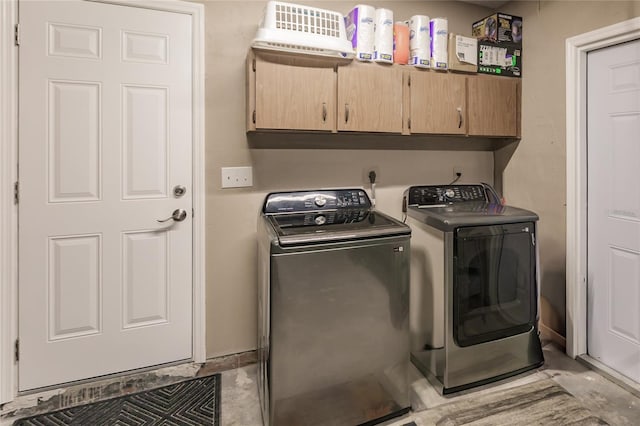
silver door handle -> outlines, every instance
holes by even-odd
[[[176,209],[172,214],[172,216],[166,219],[156,221],[161,223],[166,222],[170,220],[175,220],[173,221],[179,222],[183,221],[187,217],[187,213],[186,210],[182,209]]]

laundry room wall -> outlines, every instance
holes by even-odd
[[[567,38],[640,16],[640,1],[513,1],[500,8],[504,12],[523,17],[523,78],[522,101],[522,139],[514,153],[510,147],[500,150],[496,156],[496,172],[502,175],[504,194],[508,203],[536,211],[540,215],[539,230],[539,245],[541,265],[542,322],[561,336],[566,336],[565,308],[566,208],[566,159],[565,42]]]
[[[245,59],[267,1],[201,1],[205,6],[206,32],[206,163],[207,337],[207,356],[214,357],[255,349],[257,316],[256,227],[258,213],[265,195],[272,191],[332,187],[368,187],[367,172],[373,168],[377,173],[377,208],[400,218],[402,192],[410,185],[448,183],[452,178],[454,165],[464,170],[461,182],[493,182],[493,154],[489,151],[455,151],[423,149],[422,139],[412,137],[363,135],[340,138],[342,148],[330,149],[337,135],[287,135],[285,139],[276,135],[247,138],[245,126]],[[489,9],[459,2],[389,1],[370,1],[366,4],[393,9],[396,20],[406,19],[415,14],[448,17],[451,31],[469,35],[472,22],[490,13]],[[253,166],[254,187],[240,189],[221,189],[220,168],[230,166]],[[357,3],[340,1],[298,2],[345,13]],[[326,149],[304,148],[311,139],[316,147],[326,144]]]

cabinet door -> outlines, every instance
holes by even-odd
[[[388,66],[372,63],[359,63],[355,62],[350,65],[338,68],[338,103],[337,126],[338,131],[384,132],[402,133],[402,69],[398,66]]]
[[[513,78],[487,77],[478,76],[468,79],[468,103],[469,125],[469,135],[494,136],[518,136],[518,86],[519,80]]]
[[[255,113],[254,120],[256,129],[318,130],[327,131],[335,130],[335,119],[336,77],[333,67],[307,67],[276,63],[263,60],[256,58],[255,73]]]
[[[432,71],[421,71],[415,70],[410,73],[410,133],[452,134],[465,134],[467,129],[465,117],[466,113],[465,90],[466,77],[461,75],[436,72]]]

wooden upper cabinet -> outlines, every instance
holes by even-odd
[[[468,80],[468,134],[475,136],[519,137],[519,121],[520,117],[519,106],[519,79],[491,76],[477,76]]]
[[[410,74],[409,87],[409,122],[410,133],[439,134],[466,134],[467,130],[466,115],[466,77],[462,75],[429,71],[412,70]]]
[[[337,131],[379,132],[402,133],[402,126],[403,73],[400,66],[389,66],[373,63],[360,63],[355,61],[348,66],[338,67]]]
[[[296,64],[271,62],[255,56],[255,83],[249,82],[249,102],[254,101],[254,110],[249,112],[249,130],[262,129],[335,131],[336,103],[336,74],[333,66],[300,66]]]
[[[247,131],[269,130],[343,132],[348,131],[411,134],[459,135],[512,138],[520,136],[520,124],[521,80],[514,78],[421,70],[407,66],[341,61],[299,56],[250,51],[247,59]]]

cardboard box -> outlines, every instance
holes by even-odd
[[[500,13],[496,13],[472,24],[472,35],[480,40],[497,42],[502,43],[509,43],[522,44],[522,25],[523,21],[521,17]]]
[[[478,40],[478,73],[516,77],[522,77],[522,48],[520,44],[512,43],[497,43]]]
[[[477,43],[477,39],[469,37],[465,37],[454,33],[449,33],[448,46],[449,70],[455,71],[477,73],[477,56],[478,50]]]

